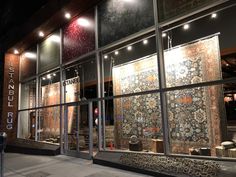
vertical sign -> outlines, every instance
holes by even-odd
[[[7,137],[8,142],[10,142],[17,138],[17,118],[18,100],[18,96],[19,76],[19,56],[11,54],[6,54],[5,57],[4,74],[4,78],[3,105],[3,111],[1,125],[1,131],[3,131],[7,133]]]

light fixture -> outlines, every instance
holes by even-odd
[[[109,57],[106,55],[104,55],[104,59],[107,59]]]
[[[163,38],[167,36],[167,34],[166,33],[162,33],[162,36]]]
[[[128,46],[127,49],[129,51],[133,50],[132,49],[132,46]]]
[[[212,19],[217,18],[217,14],[216,13],[212,13],[214,14],[211,14],[211,18],[214,18]]]
[[[60,43],[60,36],[58,35],[52,35],[47,39],[52,42]]]
[[[189,24],[185,24],[183,27],[184,30],[188,30],[190,27],[190,25]]]
[[[79,18],[78,21],[77,21],[79,25],[85,27],[89,27],[90,25],[90,23],[87,19],[83,18]]]
[[[38,34],[40,37],[44,37],[45,34],[41,31],[40,30]]]
[[[227,62],[226,64],[227,68],[229,65]]]
[[[36,59],[37,57],[36,53],[30,52],[25,52],[24,55],[24,57],[32,59]]]
[[[19,54],[19,51],[16,49],[14,49],[14,54]]]
[[[71,18],[71,14],[67,12],[66,12],[64,16],[65,16],[66,19],[70,19]]]
[[[46,80],[45,76],[44,78],[43,76],[42,80]]]
[[[118,55],[120,53],[117,51],[115,51],[115,55]]]
[[[49,73],[47,76],[48,79],[51,79],[51,75]]]
[[[53,76],[56,76],[56,73],[53,73]]]
[[[146,44],[144,45],[148,44],[148,40],[146,38],[144,41],[143,39],[143,44]]]

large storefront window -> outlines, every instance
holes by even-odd
[[[20,81],[22,81],[36,75],[36,69],[37,53],[37,49],[35,48],[28,50],[23,53],[20,58]]]
[[[63,28],[63,55],[62,59],[64,63],[68,62],[81,56],[82,55],[94,50],[95,48],[95,26],[94,15],[94,11],[92,8],[92,11],[72,20],[68,25]]]
[[[160,96],[158,92],[154,94],[143,94],[132,96],[119,98],[105,101],[104,105],[105,111],[105,144],[108,149],[125,149],[143,151],[151,151],[158,152],[151,147],[157,142],[159,143],[161,148],[157,151],[163,153],[163,141],[160,102]],[[104,52],[103,58],[104,68],[104,87],[105,89],[104,96],[113,96],[138,93],[157,89],[159,88],[159,84],[155,36],[153,37],[146,37],[139,41],[108,52]]]
[[[103,46],[127,36],[154,25],[154,24],[153,1],[147,0],[129,0],[131,1],[123,0],[107,0],[102,3],[98,6],[99,20],[99,46]]]
[[[230,127],[235,125],[236,120],[233,115],[235,107],[235,101],[234,97],[235,91],[235,82],[229,81],[221,85],[217,85],[211,86],[210,82],[220,82],[235,78],[235,72],[236,40],[231,36],[235,36],[235,21],[230,18],[235,15],[235,10],[236,6],[221,11],[212,13],[195,21],[185,23],[173,29],[164,31],[162,35],[164,47],[165,76],[166,80],[166,87],[172,87],[172,91],[166,92],[167,98],[168,123],[169,131],[170,147],[171,153],[178,154],[183,154],[209,156],[228,157],[235,157],[234,153],[235,149],[233,144],[235,132],[231,131]],[[192,87],[179,90],[177,86],[181,86]],[[203,83],[210,86],[200,86]],[[192,84],[196,84],[194,87]]]
[[[58,66],[60,62],[60,46],[61,40],[60,33],[58,32],[56,32],[51,35],[44,41],[39,45],[39,72],[41,73],[54,68]]]

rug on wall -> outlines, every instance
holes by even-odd
[[[147,94],[145,95],[141,95],[116,99],[114,101],[115,127],[115,143],[118,148],[127,148],[129,139],[133,134],[147,143],[153,138],[160,137],[162,136],[162,131],[160,111],[160,98],[159,94]],[[157,59],[156,55],[152,55],[133,62],[127,63],[123,65],[113,67],[113,83],[114,95],[120,95],[133,93],[150,90],[158,89]]]
[[[223,89],[221,85],[216,86],[204,87],[197,87],[189,89],[176,90],[167,92],[167,101],[168,119],[170,146],[172,153],[189,153],[189,148],[193,147],[198,148],[211,148],[213,155],[215,146],[220,145],[222,138],[222,132],[226,132],[225,117],[225,112],[223,98]],[[172,87],[186,85],[221,79],[221,71],[218,36],[214,36],[170,49],[164,52],[165,67],[166,73],[166,87]],[[115,138],[116,144],[118,148],[126,148],[128,140],[131,135],[135,135],[144,140],[148,138],[161,137],[162,135],[160,108],[160,98],[159,94],[149,94],[145,95],[120,98],[114,100]],[[121,65],[113,67],[113,91],[114,95],[120,95],[158,89],[157,56],[154,55],[143,58]]]

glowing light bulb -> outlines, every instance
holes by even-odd
[[[184,30],[188,30],[190,27],[190,25],[189,24],[185,24],[183,27]]]
[[[128,46],[127,49],[129,51],[133,50],[132,49],[132,46]]]
[[[41,31],[40,30],[38,34],[40,37],[44,37],[45,34]]]
[[[65,16],[66,19],[70,19],[71,18],[71,14],[67,12],[66,12],[64,16]]]
[[[217,14],[216,13],[212,13],[214,14],[211,14],[211,18],[217,18]]]
[[[148,40],[146,38],[144,41],[143,39],[143,44],[146,44],[144,45],[148,44]]]
[[[115,55],[118,55],[120,53],[117,51],[115,51]]]

